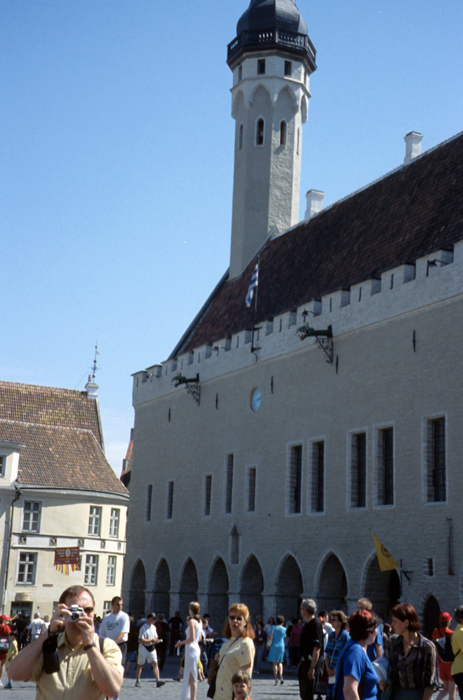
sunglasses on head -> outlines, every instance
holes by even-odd
[[[231,614],[230,613],[229,618],[232,621],[236,621],[241,622],[245,619],[241,616],[236,616]]]

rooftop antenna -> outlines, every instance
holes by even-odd
[[[97,341],[96,340],[95,349],[95,353],[93,362],[93,366],[91,378],[93,380],[95,380],[96,376],[97,366],[97,357],[99,354]]]

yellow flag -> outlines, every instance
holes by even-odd
[[[375,535],[376,534],[372,533],[374,540],[376,550],[378,559],[379,566],[381,571],[386,571],[395,569],[400,568],[399,565],[388,551]]]

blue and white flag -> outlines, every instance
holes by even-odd
[[[255,266],[251,280],[245,299],[246,306],[249,308],[251,305],[254,294],[254,290],[258,287],[258,282],[259,262],[257,262]]]

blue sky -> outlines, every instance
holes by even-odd
[[[234,125],[230,113],[231,74],[225,62],[227,44],[234,38],[237,21],[248,5],[248,1],[70,0],[0,0],[0,230],[2,273],[0,277],[2,340],[0,347],[0,376],[3,380],[83,389],[91,366],[96,340],[100,350],[97,378],[108,460],[119,474],[133,422],[131,373],[165,359],[228,266],[231,213]],[[301,217],[305,209],[305,192],[311,188],[324,190],[326,206],[401,165],[405,151],[403,137],[411,130],[422,132],[424,151],[463,130],[463,5],[460,0],[297,0],[317,52],[318,70],[312,75],[309,118],[304,128]]]

